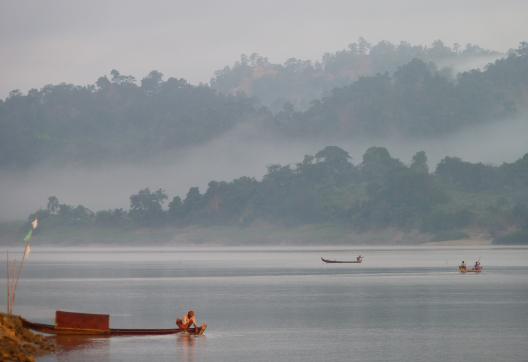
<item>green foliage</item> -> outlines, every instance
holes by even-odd
[[[123,228],[144,227],[208,225],[225,226],[233,225],[244,226],[261,223],[279,226],[298,227],[305,225],[340,225],[344,228],[363,231],[390,227],[406,231],[416,230],[434,234],[437,241],[465,237],[464,229],[474,227],[487,230],[490,234],[499,235],[513,228],[521,230],[528,228],[528,208],[526,176],[528,172],[527,155],[515,162],[498,166],[485,166],[456,159],[445,159],[432,175],[428,171],[426,154],[422,151],[415,154],[410,167],[391,156],[386,148],[372,146],[364,154],[360,165],[351,164],[348,152],[336,146],[329,146],[313,155],[307,155],[295,166],[270,165],[261,182],[245,176],[229,182],[211,181],[203,195],[197,187],[191,187],[183,201],[176,195],[165,210],[163,206],[168,197],[162,189],[153,192],[147,187],[130,197],[130,210],[105,210],[94,213],[85,207],[62,204],[53,196],[48,199],[48,208],[34,213],[29,220],[39,216],[43,229],[64,226],[86,225]],[[509,180],[506,187],[498,186],[495,180]]]
[[[123,227],[129,225],[130,223],[128,212],[120,208],[119,209],[107,210],[100,210],[95,213],[95,226],[112,227]]]
[[[493,242],[495,244],[515,244],[524,245],[528,244],[528,229],[523,229],[525,230],[520,230],[506,235],[501,237],[496,238]]]
[[[422,226],[422,230],[434,233],[437,235],[445,235],[442,233],[465,228],[475,221],[475,215],[470,210],[465,208],[461,209],[456,209],[445,207],[447,205],[443,205],[435,208],[429,214],[425,215]]]
[[[414,172],[424,174],[428,174],[429,172],[429,168],[427,162],[427,157],[425,152],[423,151],[418,151],[413,157],[412,162],[410,167]]]
[[[435,171],[435,174],[441,182],[456,189],[470,192],[479,191],[498,191],[510,193],[520,190],[524,191],[528,186],[528,153],[514,163],[505,163],[498,167],[487,165],[480,163],[475,164],[467,162],[455,157],[446,157],[439,163]],[[524,202],[528,201],[528,195],[522,191],[517,199]]]
[[[60,206],[58,198],[55,196],[51,196],[48,198],[47,209],[51,214],[55,214],[59,210]]]
[[[116,70],[112,70],[110,81],[106,76],[98,79],[95,85],[77,86],[68,84],[48,85],[39,90],[33,89],[25,95],[14,91],[0,105],[0,168],[26,168],[44,161],[84,163],[97,162],[101,160],[137,160],[174,148],[205,142],[229,130],[250,118],[256,119],[258,115],[250,100],[244,97],[225,96],[206,86],[192,86],[182,79],[170,78],[164,82],[161,73],[153,71],[137,85],[133,77],[121,74]]]
[[[421,137],[445,135],[468,126],[517,115],[525,103],[528,90],[528,52],[525,45],[482,70],[475,70],[459,74],[455,80],[429,61],[433,60],[490,54],[480,48],[470,47],[463,51],[452,49],[436,41],[431,48],[414,47],[404,43],[397,46],[383,42],[373,46],[362,40],[345,51],[326,56],[320,65],[290,59],[284,66],[271,65],[266,59],[256,56],[243,58],[239,64],[218,74],[211,86],[192,86],[183,79],[169,78],[166,82],[160,72],[152,71],[137,84],[134,78],[112,69],[110,76],[100,77],[93,85],[79,86],[68,84],[48,85],[39,90],[33,89],[26,94],[14,91],[0,103],[0,169],[26,168],[46,162],[84,164],[105,161],[134,161],[158,155],[169,150],[205,143],[241,124],[252,122],[268,132],[287,139],[303,137],[315,138],[334,137],[358,139],[363,136],[383,137],[395,135]],[[268,93],[273,97],[281,97],[281,89],[290,103],[281,103],[275,116],[266,108],[258,108],[255,100],[238,93],[246,93],[248,87],[254,90],[268,88],[257,95],[264,99]],[[302,111],[296,111],[294,105],[310,101]],[[362,66],[371,70],[364,72]]]
[[[498,173],[496,167],[485,165],[481,163],[474,164],[463,161],[459,158],[455,157],[445,157],[438,165],[435,172],[439,179],[443,182],[457,188],[468,191],[485,190],[497,184],[497,179]]]
[[[348,86],[333,89],[330,95],[312,104],[306,111],[296,112],[289,108],[277,114],[276,123],[281,131],[292,136],[335,136],[344,137],[401,135],[419,137],[430,137],[450,133],[471,125],[483,123],[514,116],[524,107],[528,90],[528,54],[521,48],[516,51],[488,66],[483,70],[474,70],[459,74],[455,81],[447,77],[432,64],[416,59],[400,66],[393,74],[385,73],[360,78]]]
[[[455,240],[468,239],[469,235],[461,231],[453,230],[449,230],[451,231],[445,231],[437,233],[433,238],[432,241],[440,241]]]
[[[163,208],[163,203],[169,198],[161,188],[154,192],[151,192],[149,188],[146,188],[141,190],[136,194],[130,196],[130,218],[138,224],[149,226],[160,225],[164,223],[165,216]]]
[[[486,56],[490,60],[499,56],[499,53],[483,49],[477,46],[469,44],[462,50],[457,43],[451,48],[436,40],[430,47],[412,45],[405,42],[398,44],[382,41],[376,44],[370,44],[361,37],[357,42],[350,44],[348,48],[334,53],[326,53],[319,62],[313,62],[291,58],[283,64],[272,64],[267,58],[254,54],[248,56],[242,55],[240,60],[230,67],[226,67],[215,72],[215,76],[211,81],[211,86],[226,94],[237,94],[242,93],[257,98],[265,105],[275,111],[281,110],[284,106],[291,105],[299,109],[308,109],[312,102],[331,92],[332,89],[347,86],[362,77],[368,77],[386,73],[392,74],[401,66],[415,59],[433,63],[454,65],[481,59]]]

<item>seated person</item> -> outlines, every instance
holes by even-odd
[[[198,326],[196,321],[195,312],[191,310],[186,314],[184,315],[182,319],[178,319],[177,318],[176,323],[180,329],[184,331],[188,331],[191,326],[195,326],[195,333],[198,334],[203,334],[204,331],[207,326],[204,322],[201,327]]]

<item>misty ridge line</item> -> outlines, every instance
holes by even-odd
[[[361,78],[349,86],[335,89],[331,95],[313,103],[307,111],[296,111],[289,102],[276,114],[243,95],[225,95],[205,86],[193,86],[182,79],[170,78],[164,82],[161,73],[153,71],[137,85],[134,78],[112,70],[110,80],[105,76],[98,79],[95,85],[83,87],[63,84],[30,91],[26,96],[16,91],[0,104],[0,112],[2,132],[0,166],[14,169],[34,165],[48,159],[58,162],[83,163],[104,160],[134,160],[156,155],[165,150],[207,142],[240,124],[255,123],[277,135],[293,138],[313,139],[337,135],[356,138],[399,134],[421,137],[452,132],[465,125],[515,116],[526,81],[510,75],[524,72],[526,66],[526,46],[522,46],[507,57],[488,66],[485,71],[473,71],[460,74],[454,83],[433,65],[416,59],[398,68],[394,74],[381,74]],[[21,148],[29,143],[32,148]]]
[[[357,42],[350,43],[347,48],[333,53],[325,53],[320,60],[315,61],[290,58],[283,63],[270,63],[267,57],[255,53],[248,55],[242,54],[239,61],[216,72],[209,84],[214,88],[228,94],[243,93],[258,100],[274,112],[280,111],[284,106],[289,105],[302,110],[309,108],[311,102],[330,94],[333,89],[346,86],[362,77],[385,73],[392,74],[399,67],[417,58],[427,63],[433,63],[440,67],[446,76],[453,77],[453,70],[457,73],[468,70],[480,68],[503,56],[503,53],[482,48],[477,45],[467,43],[464,49],[457,42],[451,47],[447,46],[440,40],[434,41],[431,46],[413,45],[402,40],[398,45],[387,41],[381,41],[376,44],[371,44],[361,36]]]
[[[222,92],[235,94],[242,90],[249,96],[253,96],[244,89],[230,87],[228,78],[230,73],[236,73],[239,68],[253,68],[250,72],[268,72],[262,68],[270,67],[281,72],[291,71],[295,72],[318,71],[327,72],[334,77],[339,78],[348,83],[355,80],[360,76],[371,75],[387,71],[392,72],[398,67],[410,61],[415,58],[435,63],[444,68],[456,68],[456,64],[474,61],[478,58],[486,58],[494,60],[515,50],[513,49],[505,53],[494,50],[482,48],[476,44],[468,43],[463,47],[458,43],[449,46],[439,39],[432,42],[430,46],[426,45],[414,45],[406,41],[401,41],[397,44],[382,40],[375,44],[371,44],[364,37],[359,37],[357,41],[351,43],[344,49],[333,52],[325,52],[319,60],[300,59],[291,57],[282,63],[270,63],[267,57],[255,53],[241,55],[239,60],[232,65],[216,70],[208,85]],[[350,63],[361,61],[372,62],[372,69],[354,70],[353,74],[347,74],[347,66],[355,65]],[[387,66],[380,64],[380,60],[375,58],[388,57],[400,57],[396,62],[387,64]],[[465,70],[476,69],[490,62],[475,66],[461,66]],[[128,81],[137,84],[135,76],[126,76]],[[258,78],[260,74],[250,74]],[[345,85],[339,84],[329,89]],[[20,92],[17,88],[11,92]],[[339,63],[343,63],[340,70]],[[369,57],[374,59],[368,61]]]

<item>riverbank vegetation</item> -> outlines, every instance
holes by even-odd
[[[271,165],[261,180],[243,176],[232,181],[211,181],[203,192],[196,187],[191,187],[186,195],[169,196],[163,189],[145,188],[130,196],[130,209],[115,209],[94,211],[84,206],[63,204],[56,196],[50,196],[45,209],[38,210],[27,219],[32,221],[36,216],[41,222],[40,233],[51,235],[56,232],[70,234],[71,239],[80,229],[103,230],[92,234],[105,233],[110,236],[117,231],[135,232],[148,240],[148,230],[158,230],[152,233],[163,235],[167,227],[177,229],[208,227],[234,227],[242,229],[259,225],[273,225],[280,229],[300,229],[310,225],[330,225],[344,233],[367,233],[382,230],[396,230],[406,233],[416,233],[429,240],[459,239],[468,237],[468,230],[483,232],[491,238],[502,238],[511,233],[519,233],[528,227],[528,154],[514,162],[497,166],[466,162],[457,158],[445,157],[431,173],[427,161],[427,155],[422,151],[415,153],[409,165],[391,156],[388,150],[382,147],[371,147],[363,154],[361,162],[353,163],[349,154],[338,146],[329,146],[313,155],[307,155],[295,165]]]

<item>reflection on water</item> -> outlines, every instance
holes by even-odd
[[[69,336],[63,335],[58,335],[53,337],[56,344],[56,353],[53,360],[60,362],[64,362],[71,361],[73,356],[78,361],[85,361],[92,360],[103,361],[110,360],[110,341],[109,337],[99,337],[76,335]],[[42,359],[50,358],[49,356]]]
[[[35,322],[52,322],[56,309],[110,314],[113,328],[173,328],[175,319],[190,309],[196,310],[199,323],[206,321],[209,327],[204,337],[184,335],[115,337],[57,336],[57,355],[42,357],[42,361],[263,361],[277,360],[298,361],[339,361],[346,360],[369,361],[525,361],[528,351],[528,248],[341,248],[331,250],[323,248],[253,248],[180,249],[176,248],[48,249],[35,247],[17,294],[16,312]],[[461,275],[455,269],[462,259],[469,262],[481,258],[485,271],[480,275]],[[345,260],[360,253],[366,257],[361,265],[329,265],[321,263],[320,256]]]
[[[77,349],[85,348],[87,349],[93,347],[97,343],[105,339],[99,338],[94,338],[93,336],[71,335],[72,336],[64,335],[58,335],[54,336],[54,340],[57,347],[58,354],[63,354],[72,350]]]
[[[122,343],[132,342],[132,344],[137,344],[144,343],[149,344],[157,339],[160,340],[174,340],[174,359],[183,362],[193,362],[197,361],[195,352],[198,342],[203,347],[207,336],[196,336],[185,333],[182,333],[168,337],[166,336],[161,338],[149,337],[125,337],[93,336],[71,335],[73,336],[60,335],[51,337],[55,342],[57,348],[56,355],[52,357],[59,361],[69,361],[73,360],[80,361],[97,357],[97,361],[114,360],[118,360],[119,356],[111,357],[112,344],[117,345],[118,348],[124,348],[119,346]]]
[[[195,336],[187,334],[178,334],[176,342],[177,350],[180,350],[178,361],[188,362],[192,362],[196,361],[195,350],[197,337],[205,341],[206,336]]]

